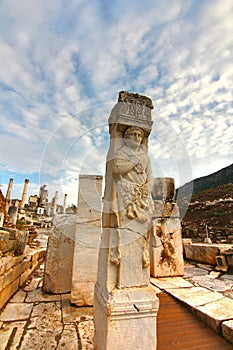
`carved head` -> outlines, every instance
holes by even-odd
[[[127,146],[134,149],[138,149],[142,142],[144,137],[144,131],[140,128],[135,126],[131,126],[126,129],[124,133],[124,142],[126,145]]]

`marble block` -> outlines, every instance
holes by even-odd
[[[78,206],[77,217],[77,222],[75,238],[72,279],[71,298],[71,303],[80,306],[89,305],[89,306],[93,305],[94,299],[94,286],[97,279],[97,273],[99,250],[101,235],[101,219],[102,197],[102,176],[94,175],[79,175],[79,182]]]
[[[68,214],[62,214],[54,217],[53,223],[53,227],[49,235],[47,251],[45,265],[45,269],[43,283],[43,291],[51,293],[67,293],[71,291],[72,273],[74,246],[75,235],[76,221],[77,220],[76,215]]]

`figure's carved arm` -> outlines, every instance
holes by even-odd
[[[117,158],[113,160],[113,171],[114,173],[119,175],[128,173],[130,171],[135,167],[135,165],[132,161],[125,159],[119,158]]]

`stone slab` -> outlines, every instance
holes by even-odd
[[[29,318],[33,305],[34,304],[16,303],[8,303],[6,307],[0,316],[0,320],[3,321],[16,321],[25,320]]]
[[[165,290],[173,288],[188,288],[193,287],[193,284],[185,280],[184,278],[180,277],[169,277],[157,278],[151,277],[150,281],[151,281],[152,284],[163,290]]]
[[[9,349],[13,350],[17,350],[20,342],[20,340],[23,334],[26,323],[27,322],[20,321],[22,322],[10,322],[4,323],[4,324],[0,330],[0,350],[5,350],[9,340],[11,339],[10,344],[10,348]]]
[[[31,329],[36,330],[39,332],[43,332],[48,331],[55,332],[59,333],[62,332],[62,319],[60,303],[52,302],[47,303],[41,302],[33,307],[32,313],[30,319],[30,323],[27,329]]]
[[[12,303],[23,303],[25,300],[27,294],[26,293],[26,292],[20,289],[21,290],[18,290],[10,300],[9,302]]]
[[[171,289],[167,290],[169,294],[173,295],[173,296],[192,307],[197,307],[203,305],[204,305],[218,301],[224,298],[222,294],[213,292],[201,287],[190,287],[192,288],[181,289],[183,288],[177,289]]]
[[[77,322],[77,321],[81,316],[86,315],[92,316],[93,314],[93,307],[85,307],[87,306],[81,307],[77,307],[72,305],[70,301],[70,294],[65,294],[61,295],[61,304],[62,308],[63,322],[64,324],[68,324],[73,322]]]
[[[44,293],[41,288],[39,288],[31,292],[28,292],[28,294],[26,298],[26,303],[41,302],[46,301],[44,302],[55,301],[60,301],[60,297],[59,293],[57,296],[56,294],[54,295]]]
[[[199,317],[205,321],[205,323],[209,324],[215,331],[219,333],[220,332],[221,324],[223,321],[232,320],[233,316],[233,300],[229,298],[225,297],[221,299],[216,301],[202,306],[198,306],[195,310],[195,311]]]
[[[67,324],[63,326],[65,327],[64,328],[61,334],[58,345],[56,349],[57,350],[61,350],[70,349],[70,350],[79,348],[78,343],[78,337],[75,325],[73,324]],[[81,349],[83,350],[83,348]]]
[[[200,262],[205,264],[216,265],[216,257],[219,253],[220,245],[209,244],[199,243],[194,243],[190,244],[184,244],[184,248],[185,254],[187,259],[189,259]]]
[[[85,319],[78,323],[78,330],[80,338],[82,349],[83,350],[90,349],[94,349],[94,344],[93,340],[94,334],[94,325],[93,318],[91,319]]]
[[[233,344],[233,319],[228,321],[223,322],[221,326],[222,332],[223,337],[227,339],[227,340]]]
[[[20,347],[20,350],[33,350],[31,349],[55,350],[57,347],[57,341],[60,337],[60,332],[56,332],[48,330],[40,331],[39,333],[37,329],[29,329],[31,330],[27,330],[26,334],[24,335],[23,340]]]
[[[233,285],[232,282],[233,281],[228,280],[214,279],[210,276],[206,275],[207,276],[196,276],[192,277],[192,281],[196,284],[209,289],[216,292],[223,292],[231,289]]]
[[[184,275],[185,277],[200,276],[206,275],[209,273],[204,269],[196,267],[198,268],[196,268],[190,267],[192,268],[188,267],[185,267],[184,270],[185,274]]]

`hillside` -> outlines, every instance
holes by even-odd
[[[233,184],[233,164],[231,164],[231,165],[220,170],[207,176],[195,179],[191,182],[187,183],[179,188],[177,190],[177,196],[180,198],[188,196],[190,191],[191,184],[193,181],[193,194],[196,194],[206,190],[215,188],[219,186],[229,184]]]

